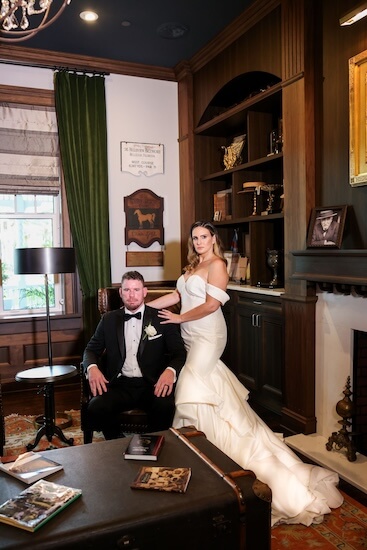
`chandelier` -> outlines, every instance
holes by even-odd
[[[70,4],[72,0],[1,0],[0,11],[0,42],[21,42],[33,36],[53,23],[61,14],[64,10],[66,6]]]

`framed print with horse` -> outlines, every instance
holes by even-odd
[[[141,248],[148,248],[152,243],[157,242],[161,245],[164,245],[164,234],[163,221],[164,199],[148,189],[141,189],[124,198],[124,208],[126,217],[125,242],[127,246],[133,242],[137,243]],[[135,265],[163,265],[163,253],[159,252],[159,257],[157,260],[157,253],[144,252],[144,258],[139,260],[137,264],[137,255],[141,255],[142,253],[127,252],[127,266]]]

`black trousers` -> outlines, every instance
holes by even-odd
[[[156,397],[154,394],[154,388],[151,383],[143,378],[130,378],[121,376],[108,385],[108,391],[99,396],[93,397],[89,403],[88,408],[88,421],[93,430],[102,431],[106,439],[114,439],[118,437],[120,432],[119,413],[136,408],[142,409],[147,413],[149,431],[159,431],[168,429],[172,424],[175,408],[174,397],[173,393],[167,397]]]

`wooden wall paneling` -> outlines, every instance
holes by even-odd
[[[178,76],[178,100],[179,122],[179,151],[180,173],[180,206],[181,228],[181,263],[183,268],[187,263],[187,240],[191,224],[195,221],[196,215],[194,204],[195,206],[194,155],[194,144],[193,121],[192,115],[193,109],[193,81],[191,72],[187,66]]]
[[[258,0],[250,5],[247,9],[221,32],[216,36],[209,43],[193,56],[193,58],[189,61],[193,71],[196,72],[205,66],[226,48],[242,37],[250,29],[280,5],[281,0]]]
[[[323,59],[323,102],[322,125],[323,131],[322,152],[323,156],[322,171],[322,185],[317,200],[317,205],[347,204],[351,207],[348,212],[342,247],[346,249],[359,248],[367,249],[367,225],[366,221],[367,201],[367,186],[351,187],[349,181],[349,59],[367,50],[367,22],[366,18],[348,27],[339,27],[339,17],[354,8],[357,3],[353,0],[324,0],[322,4],[323,10],[323,27],[322,31],[323,41],[322,49]]]
[[[232,79],[244,73],[251,71],[264,71],[281,77],[281,40],[280,17],[280,8],[277,8],[255,24],[242,36],[199,70],[194,73],[194,121],[195,127],[199,122],[201,117],[207,106],[219,90]]]
[[[282,304],[285,320],[285,372],[283,378],[283,389],[282,426],[294,433],[302,432],[306,434],[314,433],[316,429],[315,404],[315,329],[314,322],[316,297],[289,297],[285,295],[282,300]]]
[[[319,183],[318,174],[321,155],[317,148],[320,122],[318,109],[316,103],[320,99],[316,85],[316,76],[321,87],[321,63],[316,61],[316,50],[321,36],[317,33],[317,17],[321,9],[313,0],[282,0],[283,114],[284,152],[284,183],[285,293],[282,297],[285,322],[285,357],[283,379],[284,388],[282,414],[283,423],[290,431],[310,433],[316,431],[315,406],[315,304],[317,300],[314,287],[308,287],[306,281],[291,280],[292,266],[291,250],[297,250],[306,248],[307,229],[311,210],[315,205],[316,188]]]
[[[24,369],[43,365],[48,363],[48,354],[46,320],[41,318],[11,320],[0,325],[0,370],[3,387],[3,391],[13,390],[15,374]],[[51,335],[54,364],[73,364],[77,366],[80,362],[84,347],[82,324],[81,317],[75,316],[51,317]]]

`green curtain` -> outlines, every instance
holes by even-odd
[[[85,342],[92,336],[99,319],[97,304],[97,292],[99,287],[109,286],[111,282],[108,193],[107,138],[105,94],[104,76],[91,76],[74,74],[67,71],[58,71],[54,76],[56,114],[57,114],[61,159],[63,169],[72,236],[76,253],[77,265],[83,297],[83,321]]]

